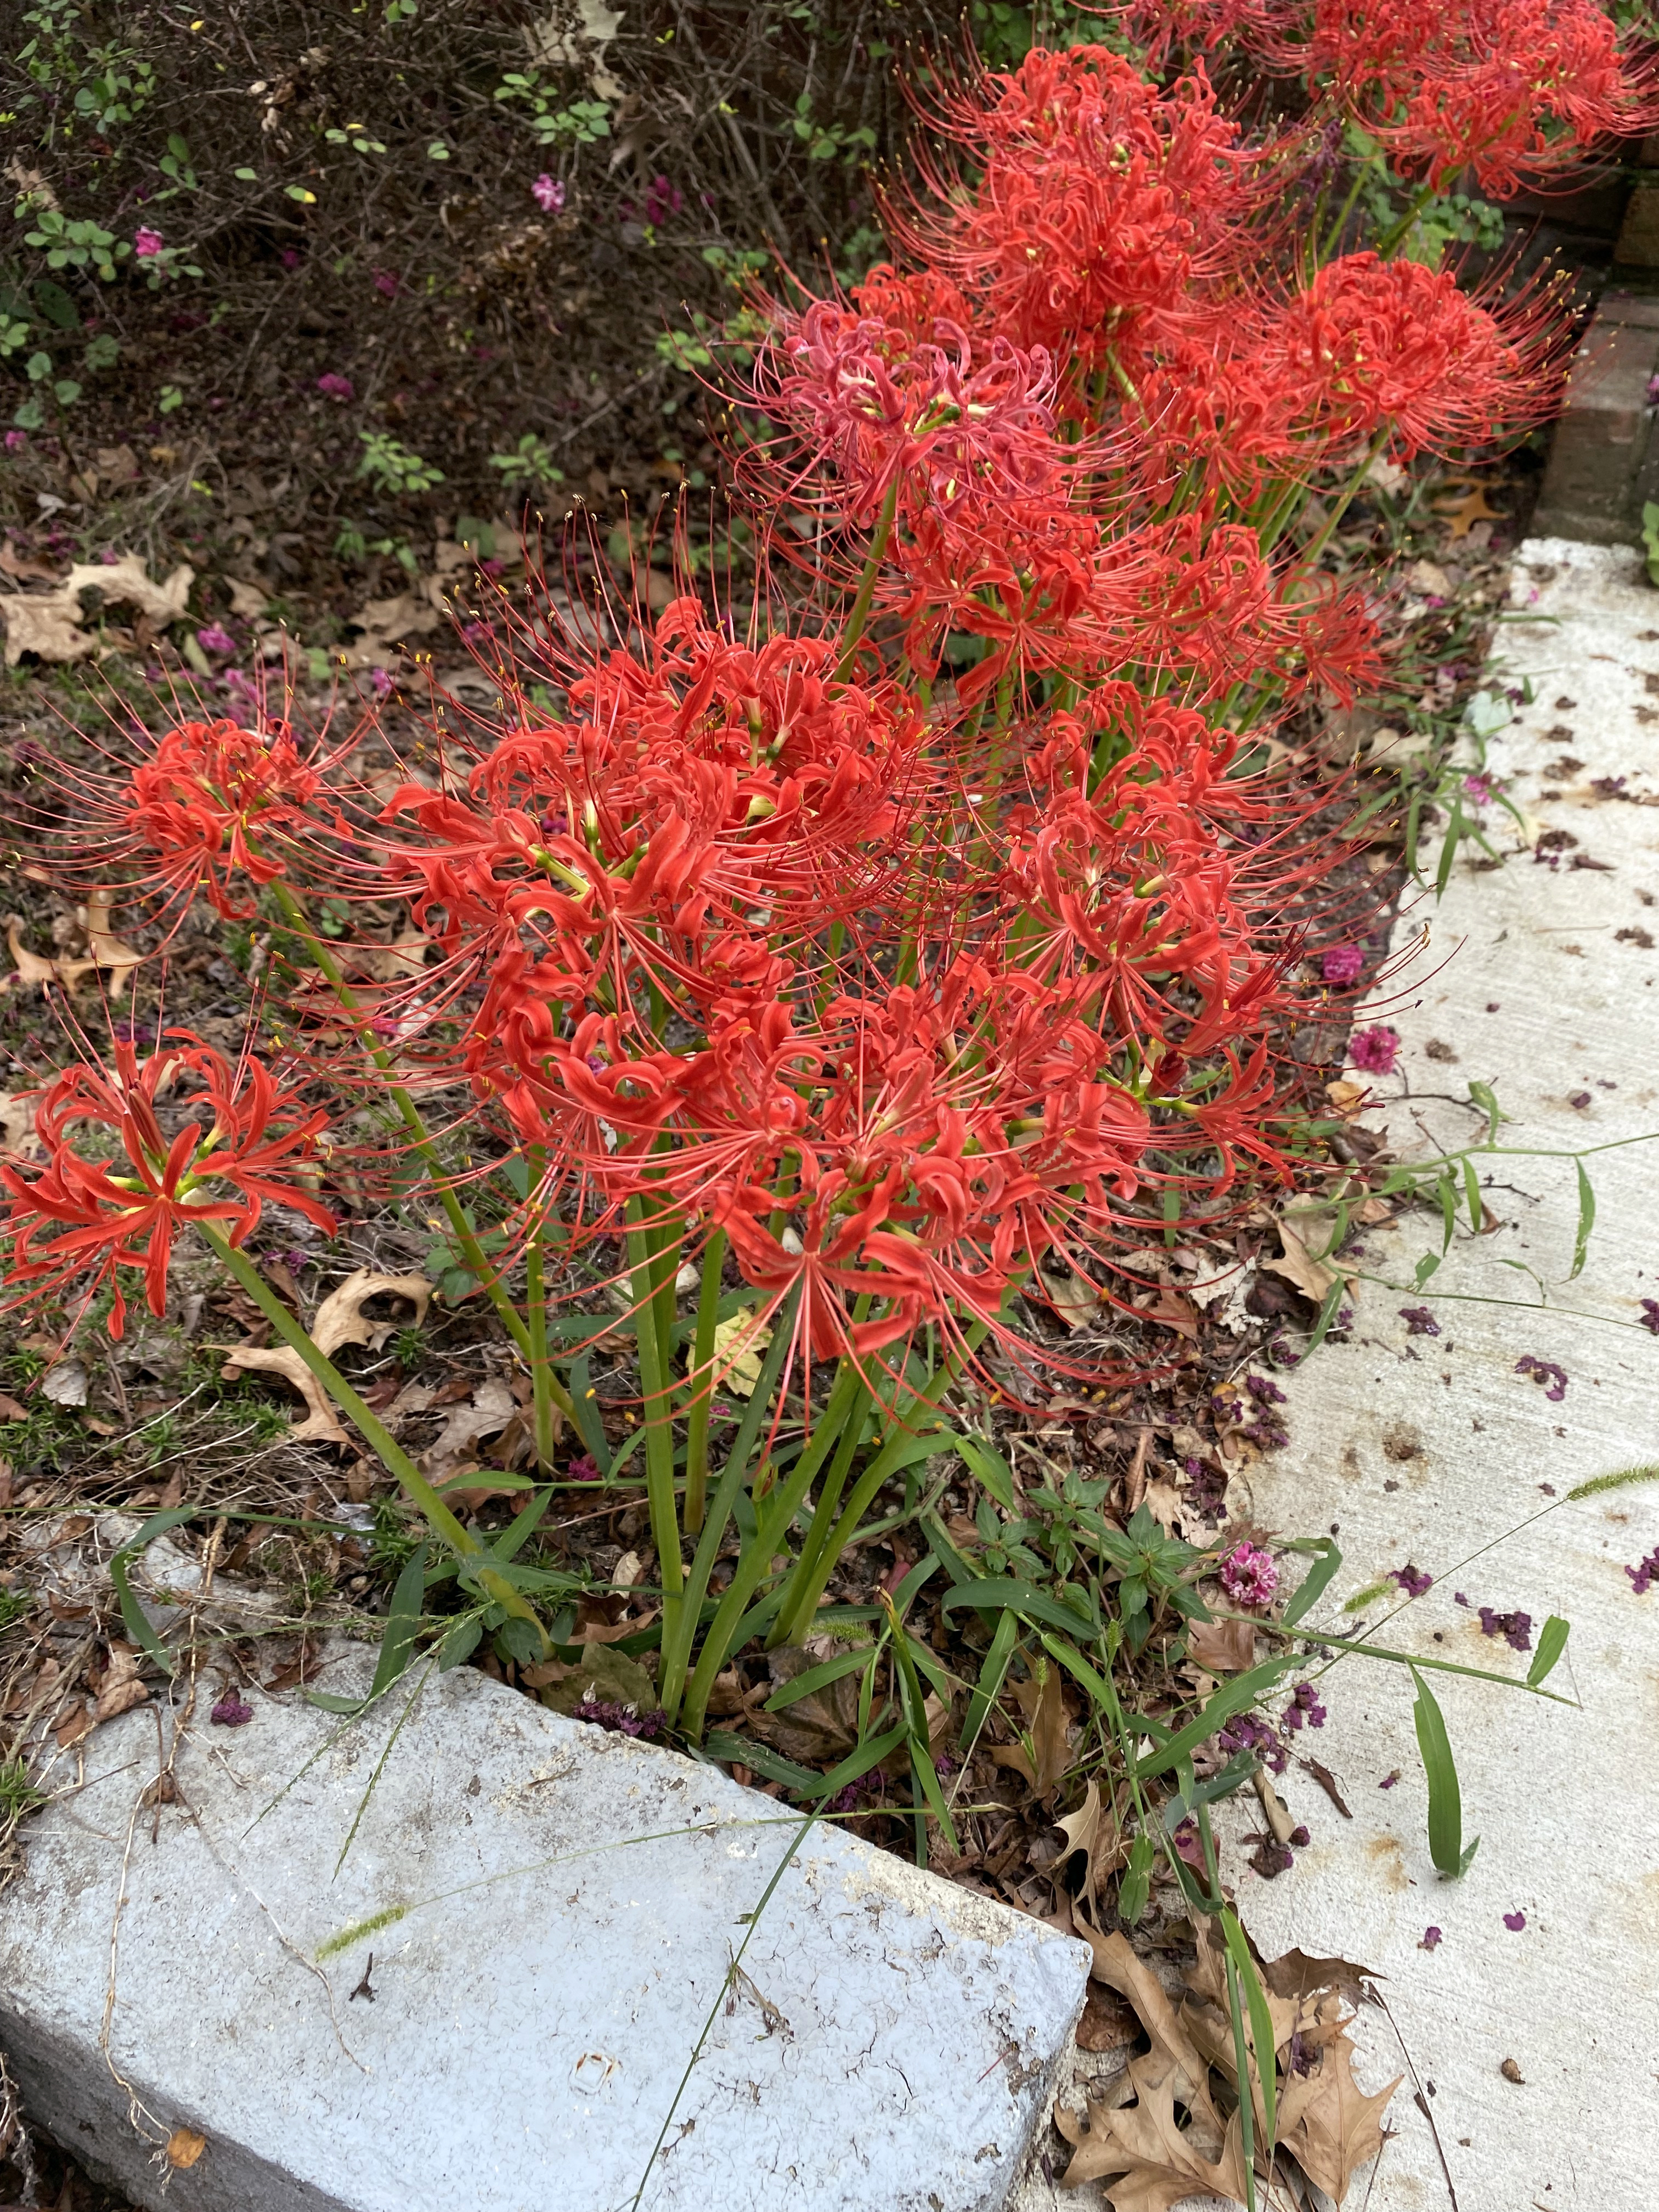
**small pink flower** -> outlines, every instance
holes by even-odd
[[[279,250],[278,258],[281,264],[286,270],[292,271],[301,265],[302,256],[295,247],[285,246]]]
[[[1431,1952],[1438,1947],[1443,1938],[1442,1930],[1437,1925],[1430,1925],[1425,1929],[1425,1935],[1418,1948]]]
[[[219,623],[210,623],[199,629],[196,634],[197,641],[204,653],[233,653],[237,649],[236,641]]]
[[[566,198],[566,186],[562,181],[544,172],[535,179],[530,188],[533,198],[544,213],[556,213],[562,210]]]
[[[140,227],[135,234],[133,242],[135,253],[138,258],[155,258],[164,251],[164,240],[160,233],[147,227]]]
[[[684,205],[683,195],[665,174],[658,173],[645,194],[643,210],[646,221],[655,227],[680,211]]]
[[[376,699],[383,702],[391,696],[396,689],[396,679],[388,670],[377,667],[370,672],[370,683]]]
[[[17,452],[28,445],[28,434],[21,429],[10,429],[6,432],[4,440],[5,450],[9,452]]]
[[[1524,1911],[1517,1910],[1512,1912],[1505,1913],[1503,1917],[1504,1925],[1511,1932],[1520,1932],[1525,1929],[1527,1923]]]
[[[1359,947],[1350,945],[1341,945],[1327,948],[1322,957],[1322,976],[1325,982],[1341,986],[1350,984],[1358,979],[1364,968],[1365,956]]]
[[[1484,774],[1472,774],[1463,779],[1463,788],[1466,793],[1472,798],[1478,805],[1491,804],[1493,789],[1492,779]]]
[[[355,397],[355,386],[349,378],[334,372],[327,372],[316,379],[316,389],[325,396],[340,402],[349,401]]]
[[[400,288],[400,278],[395,272],[381,270],[374,271],[373,281],[375,289],[383,296],[389,299],[396,296]]]
[[[1378,1024],[1353,1034],[1350,1042],[1348,1057],[1352,1065],[1361,1071],[1384,1075],[1392,1073],[1395,1066],[1401,1042],[1398,1034],[1390,1025]]]
[[[1276,1561],[1266,1549],[1246,1541],[1238,1545],[1221,1563],[1218,1574],[1224,1590],[1233,1601],[1249,1607],[1264,1605],[1271,1600],[1278,1587],[1279,1571]]]
[[[234,1687],[226,1690],[211,1709],[210,1720],[214,1724],[235,1728],[251,1722],[254,1717],[254,1708],[240,1698]]]

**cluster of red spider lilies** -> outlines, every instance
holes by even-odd
[[[434,698],[416,740],[405,709],[309,744],[277,716],[173,728],[131,770],[77,787],[75,869],[158,921],[201,898],[276,931],[264,1054],[233,1067],[183,1032],[58,1076],[37,1115],[45,1160],[5,1165],[12,1295],[64,1301],[138,1271],[160,1315],[173,1237],[198,1226],[242,1276],[262,1207],[277,1200],[325,1224],[330,1176],[424,1176],[532,1377],[540,1463],[552,1469],[562,1422],[610,1462],[607,1437],[565,1371],[584,1338],[559,1311],[604,1276],[629,1285],[672,1710],[708,1583],[682,1552],[733,1511],[735,1483],[768,1503],[752,1577],[727,1593],[734,1632],[815,1492],[813,1534],[772,1613],[775,1633],[802,1628],[886,1441],[915,1428],[986,1338],[1015,1339],[1018,1297],[1055,1259],[1109,1284],[1111,1256],[1250,1177],[1285,1176],[1291,1133],[1272,1047],[1301,994],[1329,790],[1255,744],[1311,692],[1348,702],[1380,669],[1375,607],[1321,564],[1332,531],[1378,459],[1491,443],[1548,410],[1561,339],[1541,295],[1474,292],[1409,253],[1425,194],[1464,170],[1500,188],[1565,168],[1596,133],[1642,126],[1654,103],[1645,76],[1590,0],[1323,0],[1306,8],[1200,0],[1143,10],[1144,60],[1083,46],[932,94],[918,191],[885,212],[895,256],[845,295],[812,299],[793,282],[726,380],[744,406],[733,478],[766,550],[747,588],[683,587],[655,619],[609,598],[562,626],[548,603],[501,608],[490,659],[498,712]],[[710,1514],[711,1407],[725,1365],[768,1346],[761,1437],[727,1453]],[[1295,123],[1245,122],[1215,92],[1200,40],[1221,83],[1241,84],[1242,56],[1303,77]],[[1362,250],[1342,251],[1385,156],[1418,187]],[[396,1129],[370,1159],[362,1108],[390,1098]],[[392,914],[412,919],[426,946],[383,957]],[[426,1490],[376,1423],[366,1432],[418,1497]],[[684,1320],[675,1280],[690,1263],[702,1285]],[[837,1371],[815,1412],[811,1363]],[[795,1447],[775,1448],[793,1390]]]

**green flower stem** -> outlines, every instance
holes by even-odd
[[[271,1290],[247,1257],[211,1222],[198,1221],[199,1231],[232,1277],[261,1310],[337,1406],[347,1414],[382,1462],[423,1514],[431,1528],[460,1559],[483,1554],[485,1547],[466,1529],[387,1430]]]
[[[544,1218],[538,1212],[530,1226],[526,1251],[526,1316],[529,1333],[534,1448],[538,1468],[544,1474],[553,1470],[555,1382],[550,1364],[543,1247]],[[526,1154],[530,1191],[539,1189],[545,1163],[538,1149]]]
[[[757,1537],[745,1547],[712,1622],[686,1696],[684,1729],[695,1741],[700,1738],[714,1679],[725,1660],[732,1634],[780,1547],[818,1470],[837,1443],[865,1387],[854,1361],[843,1357],[826,1407],[808,1443],[787,1476],[760,1508]]]
[[[337,961],[313,928],[304,909],[289,887],[278,881],[270,885],[287,921],[307,947],[374,1065],[379,1072],[421,1158],[425,1161],[458,1248],[520,1352],[534,1370],[532,1334],[510,1299],[467,1220],[419,1110],[405,1086],[396,1079],[394,1059],[374,1036],[368,1020]],[[574,1426],[576,1416],[573,1401],[549,1370],[547,1375],[548,1394]]]
[[[1302,559],[1310,566],[1318,560],[1344,514],[1363,486],[1373,461],[1382,453],[1392,433],[1393,423],[1385,423],[1375,435],[1364,458],[1352,474],[1317,534],[1303,550]]]
[[[837,685],[847,682],[854,663],[857,649],[866,625],[881,566],[894,524],[900,483],[896,476],[885,495],[844,635],[844,643],[833,680]]]
[[[708,1476],[708,1431],[714,1389],[712,1367],[726,1239],[724,1231],[713,1231],[705,1244],[694,1346],[687,1375],[692,1395],[689,1407],[683,1526],[688,1534],[700,1534],[703,1526]]]
[[[637,1194],[629,1200],[627,1237],[646,1443],[647,1503],[664,1599],[663,1633],[665,1644],[677,1629],[683,1601],[684,1569],[675,1495],[672,1413],[659,1310],[661,1255],[641,1196]],[[672,1274],[667,1276],[671,1300]]]
[[[681,1613],[673,1636],[664,1635],[659,1682],[659,1700],[672,1723],[678,1710],[694,1640],[712,1572],[742,1480],[750,1466],[766,1408],[771,1404],[793,1332],[799,1297],[799,1287],[789,1293],[773,1323],[772,1339],[764,1356],[760,1376],[728,1452],[688,1575]]]

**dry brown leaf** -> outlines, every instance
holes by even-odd
[[[1178,1533],[1187,1508],[1178,1486],[1170,1478],[1160,1474],[1146,1483],[1140,1501],[1167,1536]]]
[[[1206,2194],[1242,2203],[1247,2201],[1238,2114],[1231,2119],[1216,2161],[1205,2157],[1203,2132],[1177,2124],[1174,2106],[1180,2090],[1178,2068],[1156,2051],[1129,2060],[1128,2073],[1136,2094],[1135,2104],[1115,2110],[1091,2102],[1086,2124],[1061,2108],[1055,2109],[1055,2126],[1075,2149],[1063,2181],[1069,2189],[1093,2179],[1105,2181],[1105,2196],[1116,2212],[1166,2212],[1186,2199]]]
[[[1055,1822],[1066,1839],[1058,1866],[1078,1850],[1085,1854],[1085,1878],[1079,1893],[1092,1911],[1097,1909],[1097,1876],[1103,1869],[1097,1864],[1097,1853],[1101,1848],[1103,1821],[1106,1821],[1109,1840],[1115,1836],[1115,1826],[1103,1809],[1097,1782],[1090,1779],[1083,1803],[1076,1811]]]
[[[7,927],[7,944],[15,964],[15,980],[25,988],[41,988],[52,982],[61,982],[71,988],[86,975],[95,969],[95,961],[55,960],[44,958],[30,951],[21,941],[21,918],[14,916],[9,918]]]
[[[421,1457],[420,1466],[429,1474],[438,1476],[453,1471],[466,1456],[473,1453],[479,1442],[504,1430],[518,1413],[517,1402],[506,1382],[489,1376],[476,1387],[469,1401],[449,1411],[443,1431]]]
[[[0,1136],[7,1151],[18,1157],[30,1158],[40,1156],[40,1148],[34,1133],[34,1094],[17,1094],[0,1090]]]
[[[270,599],[270,593],[264,586],[256,582],[233,575],[227,575],[224,580],[230,593],[233,614],[240,619],[252,620],[262,617]]]
[[[1212,1674],[1244,1672],[1255,1664],[1255,1627],[1248,1621],[1230,1620],[1188,1623],[1188,1646],[1192,1661]]]
[[[1024,1714],[1027,1728],[1023,1740],[1015,1746],[994,1747],[991,1756],[994,1764],[1019,1772],[1039,1799],[1047,1797],[1058,1785],[1067,1767],[1069,1757],[1066,1715],[1058,1670],[1039,1660],[1036,1678],[1011,1678],[1009,1686]]]
[[[1101,1294],[1096,1285],[1069,1269],[1063,1274],[1043,1274],[1040,1288],[1050,1306],[1070,1329],[1078,1330],[1091,1325],[1102,1303]]]
[[[118,982],[121,975],[140,963],[146,956],[118,940],[109,929],[114,900],[108,891],[92,892],[81,916],[92,961],[99,969],[115,972]]]
[[[1488,503],[1485,485],[1476,485],[1460,498],[1435,502],[1437,517],[1447,526],[1449,536],[1455,540],[1468,538],[1474,526],[1480,521],[1499,522],[1509,519]]]
[[[64,1709],[54,1724],[53,1734],[60,1749],[67,1749],[89,1734],[95,1723],[83,1700],[77,1698]]]
[[[1355,2045],[1344,2033],[1328,2041],[1312,2073],[1291,2075],[1281,2087],[1277,2141],[1297,2161],[1310,2180],[1341,2204],[1357,2168],[1377,2154],[1385,2139],[1381,2119],[1401,2077],[1397,2077],[1380,2092],[1367,2096],[1353,2081],[1351,2069]]]
[[[227,1351],[229,1354],[221,1373],[228,1381],[244,1372],[275,1373],[291,1383],[303,1396],[308,1410],[306,1417],[289,1429],[288,1442],[317,1441],[347,1445],[350,1442],[322,1388],[295,1349],[286,1346],[276,1347],[210,1347]]]
[[[1363,1111],[1370,1095],[1369,1086],[1345,1079],[1338,1079],[1325,1084],[1324,1091],[1332,1109],[1341,1120],[1353,1120]]]
[[[1407,568],[1402,580],[1407,589],[1423,595],[1446,598],[1451,596],[1454,588],[1451,580],[1439,564],[1420,558]]]
[[[860,1676],[856,1670],[808,1694],[773,1714],[760,1709],[752,1712],[749,1729],[758,1741],[804,1765],[831,1765],[847,1755],[857,1742]],[[834,1655],[838,1648],[817,1637],[805,1646],[784,1646],[769,1655],[769,1670],[775,1690]]]
[[[96,650],[97,640],[80,626],[78,604],[62,590],[40,595],[0,594],[0,611],[5,621],[4,665],[15,667],[26,652],[49,664],[69,665],[88,657]]]
[[[16,580],[39,580],[56,584],[58,580],[57,573],[51,566],[20,554],[13,539],[9,535],[0,545],[0,572]]]
[[[1092,1974],[1131,2002],[1152,2045],[1154,2057],[1168,2063],[1175,2092],[1213,2131],[1214,2141],[1220,2140],[1220,2123],[1208,2090],[1206,2059],[1194,2045],[1166,1991],[1120,1931],[1103,1936],[1079,1918],[1076,1929],[1093,1952]]]
[[[187,612],[189,593],[196,574],[190,564],[179,563],[160,585],[151,580],[142,557],[135,553],[112,563],[77,563],[71,566],[62,592],[76,611],[82,592],[96,587],[106,603],[118,602],[136,605],[156,629],[165,627],[182,618]]]
[[[1288,1279],[1316,1305],[1322,1305],[1331,1287],[1346,1271],[1322,1256],[1330,1242],[1337,1216],[1330,1208],[1316,1207],[1291,1207],[1276,1221],[1282,1248],[1281,1258],[1261,1260],[1258,1265]]]
[[[207,2147],[207,2139],[201,2132],[181,2125],[172,2132],[164,2148],[169,2167],[174,2170],[189,2169],[198,2162]]]
[[[404,981],[424,970],[426,955],[433,941],[418,924],[410,920],[396,939],[386,945],[362,947],[362,966],[374,981],[389,984]]]
[[[1296,1947],[1276,1960],[1263,1963],[1261,1972],[1266,1986],[1279,1996],[1292,1998],[1329,1992],[1340,1993],[1357,2003],[1360,1999],[1364,1982],[1384,1978],[1373,1969],[1336,1957],[1311,1957]]]
[[[137,1654],[129,1648],[119,1644],[112,1647],[110,1663],[105,1674],[94,1710],[94,1723],[100,1723],[117,1717],[148,1699],[149,1689],[137,1677],[139,1661]]]
[[[345,1279],[319,1307],[309,1332],[319,1350],[330,1358],[345,1345],[366,1346],[377,1350],[401,1323],[366,1316],[362,1310],[371,1298],[387,1293],[410,1301],[416,1306],[415,1326],[423,1323],[433,1287],[423,1275],[387,1275],[362,1268]]]

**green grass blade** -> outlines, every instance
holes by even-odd
[[[1277,2107],[1276,2053],[1272,2018],[1266,1995],[1242,1928],[1233,1911],[1224,1909],[1219,1917],[1224,1939],[1243,1988],[1249,2008],[1252,2040],[1257,2067],[1265,2120],[1264,2142],[1270,2146],[1276,2139]],[[1240,2083],[1241,2098],[1245,2094],[1245,2084]]]
[[[1568,1278],[1570,1281],[1578,1275],[1585,1264],[1589,1241],[1596,1217],[1596,1203],[1593,1187],[1582,1161],[1577,1159],[1575,1163],[1577,1181],[1578,1212],[1572,1263]]]
[[[1462,1845],[1461,1788],[1443,1713],[1422,1675],[1413,1668],[1412,1673],[1419,1693],[1413,1714],[1429,1790],[1428,1832],[1431,1858],[1438,1872],[1453,1879],[1464,1873],[1479,1840],[1474,1838],[1466,1855]]]
[[[1013,1612],[1002,1613],[990,1645],[981,1665],[978,1681],[969,1700],[959,1743],[965,1748],[975,1742],[983,1728],[991,1706],[1000,1692],[1018,1635],[1019,1622]]]
[[[1070,1633],[1099,1632],[1098,1623],[1087,1620],[1075,1609],[1042,1594],[1028,1583],[1010,1577],[987,1577],[949,1594],[941,1601],[944,1610],[969,1607],[986,1610],[1006,1608]]]
[[[1528,1686],[1536,1687],[1547,1677],[1565,1651],[1570,1633],[1570,1624],[1564,1617],[1551,1615],[1540,1633],[1538,1644],[1526,1678]]]
[[[1290,1599],[1282,1618],[1284,1626],[1289,1628],[1304,1619],[1328,1588],[1342,1565],[1342,1554],[1331,1538],[1311,1540],[1322,1557]]]

